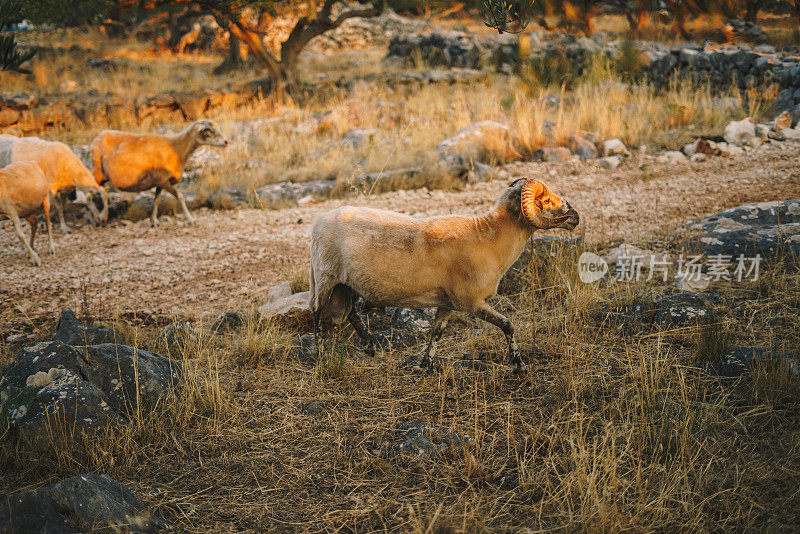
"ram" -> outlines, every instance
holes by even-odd
[[[555,228],[574,229],[579,223],[578,213],[564,200],[538,180],[518,179],[503,191],[493,209],[484,215],[476,217],[445,216],[419,220],[394,212],[356,207],[342,207],[322,214],[313,223],[310,250],[310,306],[314,314],[315,337],[318,333],[322,313],[327,310],[335,325],[349,320],[359,334],[368,344],[368,351],[374,355],[374,342],[354,307],[354,299],[360,296],[372,304],[418,308],[435,307],[436,311],[427,346],[420,362],[421,367],[428,366],[435,355],[437,341],[446,327],[449,316],[453,311],[467,312],[500,328],[508,341],[508,359],[518,373],[526,368],[518,354],[512,322],[489,306],[487,299],[495,294],[501,278],[519,256],[534,230]]]
[[[49,214],[50,205],[48,181],[41,169],[35,162],[17,162],[0,169],[0,214],[5,218],[11,219],[16,233],[34,265],[41,266],[41,261],[34,249],[34,241],[38,225],[37,212],[43,211],[48,235],[50,252],[54,252],[50,219]],[[20,218],[27,218],[31,228],[30,243],[26,241],[22,231]]]
[[[94,218],[103,224],[107,219],[107,195],[105,189],[96,183],[92,174],[66,144],[54,141],[48,141],[35,137],[18,137],[7,135],[0,135],[0,167],[14,162],[31,161],[38,164],[48,181],[49,190],[56,203],[61,231],[65,233],[70,232],[64,220],[63,207],[67,194],[76,190],[99,192],[103,199],[104,208],[102,213],[98,213],[92,202],[87,203]]]
[[[151,224],[158,227],[158,199],[162,190],[169,192],[178,199],[186,219],[190,224],[195,222],[187,207],[183,195],[175,189],[175,184],[181,180],[183,169],[187,161],[197,148],[203,145],[225,147],[229,142],[220,129],[213,121],[202,119],[193,123],[176,135],[167,136],[152,134],[135,134],[111,130],[103,131],[96,137],[91,146],[92,169],[97,184],[103,184],[107,181],[121,191],[138,192],[155,188],[155,195],[151,217]]]

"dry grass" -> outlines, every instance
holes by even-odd
[[[133,487],[182,531],[251,532],[261,531],[442,532],[544,530],[599,532],[680,530],[792,531],[800,517],[797,417],[800,407],[800,378],[784,364],[762,365],[752,379],[723,385],[694,371],[704,347],[717,342],[700,332],[640,331],[627,336],[590,318],[599,298],[669,288],[644,283],[584,285],[576,280],[573,249],[554,250],[555,257],[536,269],[537,285],[549,288],[536,294],[536,343],[543,356],[532,362],[529,380],[511,377],[504,365],[505,343],[499,331],[486,325],[457,321],[442,341],[443,372],[421,378],[395,365],[422,347],[384,352],[373,360],[361,353],[350,327],[331,332],[320,362],[300,363],[291,350],[292,329],[249,319],[239,334],[215,336],[200,322],[197,337],[170,355],[188,364],[200,383],[153,414],[143,414],[127,428],[112,430],[95,440],[59,444],[52,455],[34,455],[8,437],[0,444],[0,491],[29,487],[88,470],[105,473]],[[757,344],[780,350],[795,349],[800,339],[800,310],[796,297],[800,284],[795,265],[766,271],[763,284],[717,288],[725,297],[763,311],[756,320],[727,306],[719,309],[736,344]],[[417,419],[470,437],[467,444],[434,459],[387,455],[398,423]],[[496,305],[513,318],[525,356],[532,357],[531,283],[526,279],[509,295],[498,298]],[[127,325],[127,341],[152,348],[157,330]],[[466,356],[485,360],[487,370],[475,371],[453,364]],[[777,312],[792,317],[794,326],[771,330]],[[317,400],[323,410],[310,416],[300,409]]]
[[[461,128],[476,121],[493,120],[508,124],[520,138],[523,157],[546,145],[564,145],[576,131],[590,131],[600,139],[619,137],[630,146],[645,145],[649,151],[679,148],[696,136],[719,136],[728,121],[749,116],[764,118],[774,95],[768,91],[740,94],[736,90],[717,95],[707,87],[696,88],[676,79],[669,89],[660,91],[646,84],[629,86],[619,83],[624,76],[615,63],[598,57],[592,61],[586,75],[573,81],[567,91],[556,82],[542,84],[541,78],[487,75],[483,83],[451,86],[434,85],[393,89],[366,83],[348,93],[325,85],[300,101],[278,94],[243,108],[213,110],[208,117],[220,122],[234,141],[223,153],[224,165],[195,187],[203,195],[228,185],[248,189],[286,180],[336,179],[347,189],[358,174],[410,167],[429,167],[436,161],[435,146]],[[58,92],[58,85],[74,71],[80,86],[125,96],[204,87],[221,87],[234,78],[212,78],[213,56],[194,55],[190,59],[149,53],[138,43],[128,44],[105,40],[92,33],[100,52],[65,51],[63,55],[43,56],[31,81],[18,76],[7,84],[13,90],[35,90],[46,93]],[[356,56],[348,51],[322,60],[314,54],[306,58],[304,72],[310,80],[319,74],[350,77],[384,71],[383,50],[375,49]],[[44,135],[70,143],[89,143],[99,130],[108,127],[150,132],[159,126],[157,117],[136,121],[131,115],[112,115],[89,127],[72,123]],[[86,69],[83,65],[88,57],[107,57],[126,62],[119,69],[108,71]],[[373,128],[376,134],[360,146],[342,142],[344,134],[354,128]],[[429,187],[453,188],[453,182],[429,175]],[[548,106],[545,96],[558,95],[560,103]],[[235,75],[238,81],[256,76],[256,72]]]

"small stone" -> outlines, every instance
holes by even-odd
[[[772,127],[775,131],[779,133],[783,130],[792,127],[792,117],[788,111],[784,111],[773,120]]]
[[[619,155],[614,155],[616,156],[611,156],[603,157],[598,160],[601,167],[607,169],[614,169],[618,167],[622,162],[623,158]]]
[[[616,138],[611,138],[613,139],[608,139],[603,142],[601,152],[603,156],[630,156],[631,154],[627,147],[626,147],[622,141]]]
[[[756,136],[755,123],[752,118],[749,117],[740,121],[731,121],[725,128],[724,137],[727,143],[737,146],[744,145]]]

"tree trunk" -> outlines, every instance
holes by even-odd
[[[591,37],[594,32],[594,17],[592,13],[587,11],[584,15],[583,28],[584,33],[587,37]]]
[[[340,13],[336,18],[331,18],[333,6],[342,0],[326,0],[311,22],[307,17],[302,17],[297,23],[281,46],[280,59],[276,58],[265,46],[261,36],[270,17],[261,15],[257,27],[251,27],[241,16],[218,9],[214,11],[216,19],[229,28],[230,34],[248,47],[257,62],[264,66],[270,79],[276,86],[293,87],[297,81],[297,64],[300,52],[315,37],[338,27],[349,18],[378,16],[383,12],[384,0],[373,0],[371,7],[350,9]]]
[[[214,74],[221,74],[241,69],[243,68],[244,64],[240,42],[239,38],[235,36],[232,32],[229,32],[229,41],[228,54],[221,64],[214,68]]]
[[[753,24],[757,24],[758,14],[761,7],[761,0],[746,0],[746,8],[745,19]]]

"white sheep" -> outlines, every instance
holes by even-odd
[[[50,205],[48,181],[41,169],[35,162],[17,162],[0,169],[0,215],[10,219],[19,238],[34,265],[41,266],[41,261],[34,249],[34,241],[38,225],[37,214],[39,210],[43,211],[48,235],[50,252],[54,252],[50,219],[49,215]],[[20,218],[27,218],[31,228],[30,243],[26,241],[22,231]]]
[[[96,183],[91,173],[66,144],[54,141],[47,141],[37,137],[18,137],[2,134],[0,138],[0,167],[14,162],[31,161],[37,163],[48,181],[50,193],[56,202],[61,232],[66,233],[70,232],[64,220],[63,207],[67,194],[76,190],[83,191],[95,191],[100,193],[104,202],[103,213],[98,213],[93,203],[89,202],[88,205],[95,219],[102,223],[107,220],[107,195],[105,189]]]
[[[442,334],[452,311],[464,311],[499,327],[505,334],[508,344],[509,360],[518,373],[525,367],[518,354],[511,321],[490,307],[486,300],[495,294],[501,278],[520,255],[533,230],[538,229],[563,228],[571,230],[579,224],[579,216],[569,203],[551,192],[548,187],[539,181],[520,179],[510,184],[489,213],[476,217],[445,216],[419,220],[394,212],[356,207],[342,207],[322,214],[313,223],[310,250],[310,306],[314,314],[315,337],[323,309],[328,309],[334,325],[349,320],[360,336],[368,342],[368,351],[374,354],[374,343],[352,303],[359,295],[372,304],[417,308],[437,307],[429,342],[420,363],[421,368],[429,365],[436,350],[436,342]]]
[[[103,131],[96,137],[91,146],[92,169],[97,184],[102,184],[108,181],[119,190],[137,192],[155,188],[155,195],[151,221],[152,226],[158,226],[158,202],[160,191],[165,190],[177,198],[188,222],[195,222],[188,209],[183,195],[174,188],[175,184],[181,180],[184,166],[189,158],[199,146],[205,145],[225,147],[229,142],[220,129],[213,121],[202,119],[193,123],[176,135],[166,136],[151,134],[142,135],[110,130]]]

